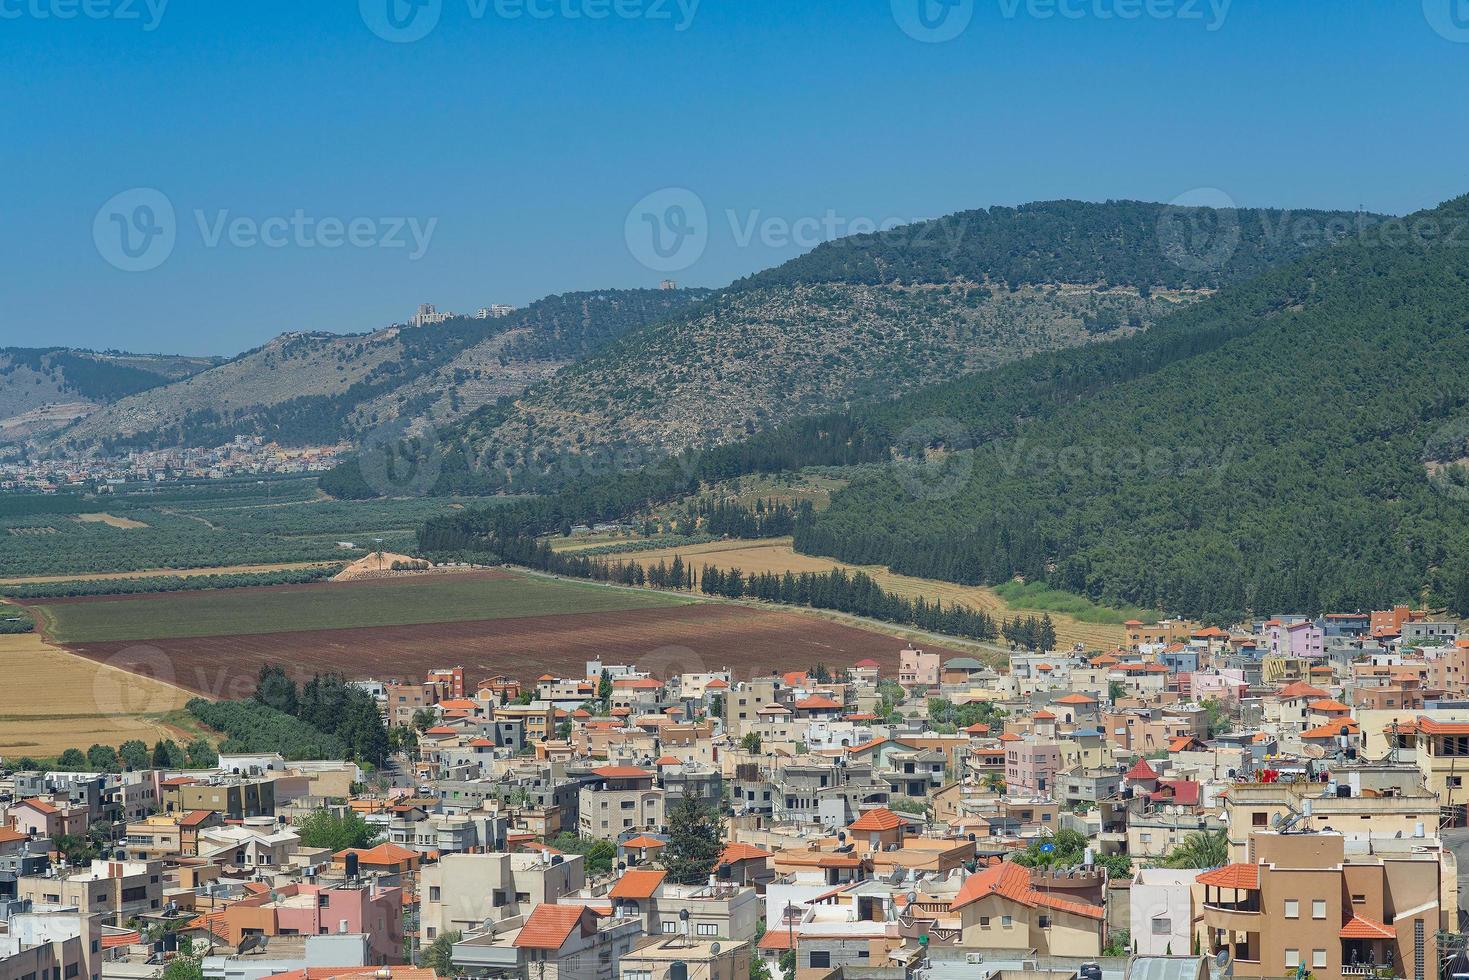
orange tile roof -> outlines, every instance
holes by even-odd
[[[714,678],[705,685],[705,690],[718,689],[726,689],[730,686],[727,682],[720,678]]]
[[[609,893],[609,897],[616,899],[625,899],[644,900],[652,897],[664,880],[668,872],[660,870],[643,870],[633,869],[627,871],[618,879]]]
[[[1054,713],[1047,710],[1042,710],[1034,713],[1033,718],[1036,720],[1055,720],[1057,716]]]
[[[641,835],[625,841],[622,845],[624,848],[645,849],[661,848],[666,846],[666,842],[645,835]]]
[[[610,765],[593,770],[594,774],[602,778],[621,779],[651,778],[654,774],[636,766],[626,766]]]
[[[1328,692],[1312,686],[1304,682],[1298,681],[1279,689],[1276,696],[1281,699],[1293,699],[1305,697],[1320,698],[1328,697]]]
[[[1077,705],[1086,704],[1094,704],[1098,703],[1097,699],[1081,693],[1073,693],[1057,699],[1055,703],[1060,704],[1073,704]]]
[[[360,863],[371,865],[399,864],[418,857],[418,852],[410,850],[389,842],[384,842],[369,849],[348,849],[334,853],[334,858],[343,858],[349,854],[356,854]]]
[[[1200,874],[1196,879],[1198,883],[1220,887],[1245,890],[1259,890],[1258,865],[1246,863],[1237,863],[1228,865]]]
[[[1341,735],[1355,735],[1360,733],[1357,723],[1349,719],[1338,719],[1302,732],[1301,739],[1308,739],[1334,737]]]
[[[1360,915],[1356,915],[1341,928],[1338,938],[1347,939],[1397,939],[1396,932],[1391,928],[1376,921]]]
[[[854,664],[855,667],[865,669],[880,668],[880,664],[876,661],[869,658],[860,660]]]
[[[755,846],[741,842],[734,842],[726,845],[720,856],[720,864],[731,864],[739,861],[768,859],[772,857],[771,853]]]
[[[1102,907],[1062,899],[1036,890],[1032,887],[1029,870],[1010,862],[996,864],[969,876],[950,905],[950,911],[956,911],[973,902],[992,895],[997,895],[1033,908],[1043,906],[1099,920],[1106,915]]]
[[[103,949],[113,949],[129,945],[140,944],[142,940],[141,934],[135,930],[108,935],[104,935],[101,939],[101,945]]]
[[[518,933],[513,943],[514,947],[558,950],[563,946],[576,928],[582,924],[583,918],[594,914],[591,910],[579,905],[558,905],[543,903],[537,905]]]
[[[1449,722],[1439,721],[1422,715],[1417,722],[1418,731],[1431,735],[1441,734],[1448,735],[1462,735],[1469,734],[1469,722]]]
[[[1124,778],[1132,780],[1139,780],[1156,779],[1158,775],[1156,771],[1151,767],[1145,759],[1139,758],[1135,764],[1125,773]]]
[[[1311,711],[1331,712],[1350,711],[1351,707],[1337,700],[1328,698],[1312,702],[1307,706]]]
[[[865,812],[849,826],[849,830],[860,831],[885,831],[894,829],[903,823],[902,819],[895,813],[886,807],[878,807]]]
[[[1021,741],[1021,737],[1009,732],[1005,732],[999,736],[999,740],[1004,742]]]
[[[817,695],[795,702],[794,707],[801,710],[840,710],[842,706],[829,698]]]

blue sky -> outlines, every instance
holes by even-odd
[[[0,343],[232,354],[287,330],[364,331],[406,318],[421,301],[460,311],[575,289],[656,285],[666,274],[636,241],[640,201],[664,215],[672,203],[696,202],[706,229],[698,255],[673,258],[680,283],[717,286],[800,253],[825,235],[979,206],[1064,197],[1166,199],[1215,187],[1243,206],[1342,207],[1404,213],[1468,191],[1469,0],[956,0],[945,21],[937,0],[422,0],[248,0],[0,0],[0,174]],[[928,25],[957,37],[932,44],[914,14],[918,2],[932,3]],[[137,257],[115,251],[123,231],[139,246],[166,243]],[[412,42],[388,26],[390,1]]]

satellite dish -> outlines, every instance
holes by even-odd
[[[717,956],[721,951],[721,946],[719,942],[714,942],[711,946],[711,953]]]
[[[1272,816],[1271,825],[1273,829],[1278,829],[1282,822],[1282,814],[1277,813]]]
[[[1215,962],[1218,968],[1222,970],[1229,964],[1229,951],[1226,947],[1219,950],[1215,957]]]

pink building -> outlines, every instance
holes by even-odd
[[[1045,741],[1030,742],[1005,740],[1006,752],[1006,789],[1009,796],[1044,797],[1051,795],[1057,773],[1060,769],[1061,763],[1059,748],[1055,742]]]
[[[1313,622],[1307,620],[1285,623],[1278,620],[1270,620],[1265,625],[1269,645],[1268,652],[1270,656],[1287,657],[1320,657],[1324,655],[1324,631]]]
[[[940,678],[940,657],[937,653],[932,654],[913,648],[906,648],[900,652],[899,684],[905,688],[918,687],[938,687]]]

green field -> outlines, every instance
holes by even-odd
[[[288,586],[264,590],[235,590],[103,598],[61,603],[38,603],[33,607],[44,616],[51,639],[64,643],[78,643],[260,634],[360,627],[418,625],[558,614],[591,613],[676,606],[692,600],[671,594],[612,589],[593,584],[550,579],[514,573],[423,576],[413,578]]]
[[[415,546],[415,529],[427,518],[467,505],[486,506],[509,498],[415,498],[395,500],[337,501],[323,497],[313,476],[125,486],[110,493],[0,494],[0,578],[82,575],[224,566],[353,560],[380,544],[387,551],[410,552]],[[341,548],[338,542],[351,542],[355,548]]]

